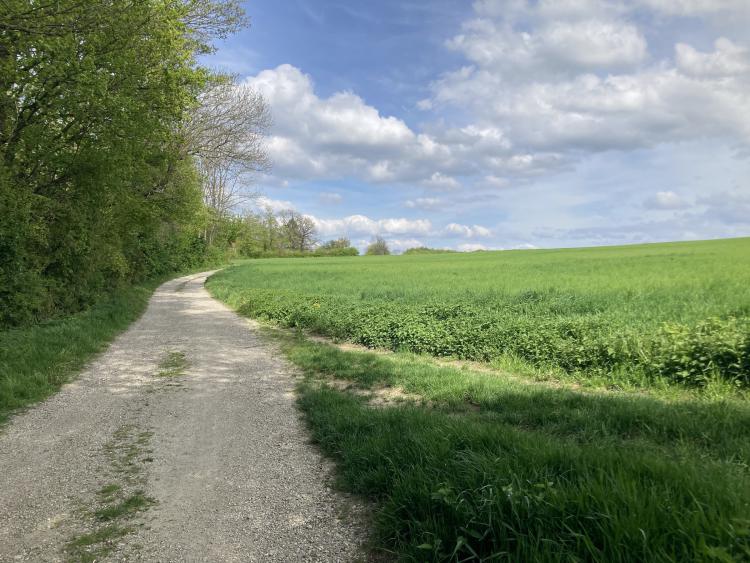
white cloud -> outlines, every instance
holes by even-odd
[[[352,177],[375,183],[400,183],[419,184],[426,188],[441,191],[462,190],[463,178],[480,177],[489,173],[498,177],[528,174],[525,166],[517,166],[529,156],[522,150],[516,151],[502,128],[492,124],[469,123],[458,127],[449,126],[444,123],[426,124],[423,132],[414,131],[399,119],[382,115],[373,107],[351,92],[338,92],[327,98],[320,98],[315,92],[312,79],[297,68],[290,65],[282,65],[246,79],[246,83],[263,94],[271,108],[274,124],[267,146],[274,165],[273,174],[280,178],[301,180]],[[556,165],[546,154],[533,155],[535,168]]]
[[[373,182],[416,181],[432,182],[436,174],[448,176],[448,169],[453,165],[450,148],[436,141],[432,136],[414,132],[401,119],[382,115],[353,92],[338,92],[327,98],[321,98],[316,95],[311,78],[296,67],[286,64],[246,79],[246,83],[260,92],[270,104],[274,122],[268,148],[277,175],[303,179],[348,176],[364,176]]]
[[[501,131],[513,154],[495,159],[495,169],[489,174],[504,178],[520,172],[513,165],[549,152],[570,162],[592,152],[614,149],[629,150],[704,137],[718,138],[744,144],[750,144],[750,60],[746,46],[722,37],[716,40],[714,51],[704,53],[685,43],[677,43],[673,60],[650,60],[645,40],[622,2],[561,2],[552,10],[553,2],[506,4],[489,0],[475,3],[478,17],[465,24],[463,32],[448,43],[451,48],[465,55],[468,65],[447,73],[434,83],[432,102],[437,107],[446,105],[470,112],[475,126],[493,127]],[[545,173],[555,169],[547,163],[540,169]]]
[[[720,38],[715,41],[715,51],[711,53],[703,53],[684,43],[678,43],[675,47],[677,67],[686,74],[701,77],[724,77],[745,74],[750,70],[750,54],[747,48],[740,46],[725,38]]]
[[[416,248],[420,247],[425,246],[421,240],[412,238],[410,239],[399,239],[387,238],[386,241],[388,246],[391,251],[396,253],[400,253],[410,248]]]
[[[463,244],[456,245],[456,249],[461,252],[472,252],[482,250],[489,250],[485,245],[477,243],[465,243]]]
[[[375,220],[363,215],[352,215],[339,219],[321,219],[313,216],[309,216],[314,222],[319,233],[324,236],[341,235],[368,235],[372,236],[379,235],[408,234],[429,234],[432,229],[431,221],[424,219],[417,219],[413,220],[402,218],[390,218]]]
[[[269,209],[275,213],[286,210],[294,210],[295,206],[291,201],[272,199],[265,196],[261,196],[254,201],[257,208],[264,209]]]
[[[469,226],[456,223],[449,223],[443,230],[443,235],[450,237],[463,237],[467,238],[490,237],[492,233],[488,228],[478,225]]]
[[[426,187],[438,190],[455,190],[461,187],[460,183],[454,178],[435,171],[429,179],[424,181],[423,184]]]
[[[639,3],[656,11],[669,15],[682,16],[697,16],[717,14],[724,14],[735,17],[746,17],[750,16],[750,4],[745,0],[638,0]]]
[[[661,210],[668,210],[683,209],[690,206],[686,201],[673,191],[661,191],[656,193],[653,197],[649,198],[644,202],[646,207]]]
[[[519,30],[507,19],[477,18],[464,24],[462,33],[451,39],[447,44],[449,48],[465,55],[468,60],[481,68],[492,69],[507,76],[520,74],[532,76],[541,72],[550,73],[568,72],[636,65],[645,59],[647,52],[647,42],[635,25],[616,20],[586,19],[561,21],[556,18],[541,22],[532,30],[525,29]]]

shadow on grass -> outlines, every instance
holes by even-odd
[[[638,561],[739,560],[750,557],[750,480],[748,472],[750,409],[738,401],[665,400],[641,395],[584,392],[436,366],[418,358],[343,351],[332,347],[290,340],[284,344],[289,357],[310,376],[346,379],[365,389],[382,385],[397,386],[421,396],[433,406],[402,404],[388,408],[373,408],[365,398],[317,384],[311,380],[301,386],[300,405],[305,412],[317,443],[338,462],[342,487],[377,500],[381,504],[377,522],[382,545],[408,560],[459,560],[484,559],[520,561]]]

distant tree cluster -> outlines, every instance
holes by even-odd
[[[290,209],[275,213],[269,209],[255,213],[248,213],[243,216],[230,216],[219,222],[216,237],[216,242],[231,249],[235,257],[249,257],[334,256],[355,256],[359,254],[358,250],[352,246],[348,238],[340,238],[319,244],[315,223],[311,218]]]
[[[366,255],[390,255],[391,253],[386,240],[382,236],[377,236],[368,246],[366,250]]]

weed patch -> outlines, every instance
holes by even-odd
[[[96,495],[93,506],[84,511],[85,523],[87,531],[69,540],[64,549],[66,560],[73,562],[89,562],[98,561],[112,552],[120,541],[135,530],[134,518],[155,504],[156,500],[146,495],[143,489],[146,481],[143,464],[149,460],[151,432],[140,430],[132,425],[125,425],[117,430],[104,448],[110,463],[109,471],[112,482],[102,486]]]
[[[184,374],[184,371],[189,367],[189,363],[184,353],[177,351],[175,352],[169,352],[165,358],[159,363],[159,371],[157,374],[158,377],[176,377]]]

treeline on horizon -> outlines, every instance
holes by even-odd
[[[139,2],[63,0],[7,0],[0,13],[0,327],[19,326],[78,311],[117,288],[173,272],[214,264],[244,251],[251,255],[290,253],[297,250],[289,225],[276,221],[271,239],[253,242],[253,221],[234,218],[231,211],[248,173],[267,169],[262,138],[271,118],[261,96],[198,64],[199,57],[214,51],[213,42],[249,23],[238,0],[146,0]]]
[[[337,256],[356,256],[360,253],[357,248],[353,247],[350,240],[344,237],[320,243],[314,222],[309,218],[297,212],[287,210],[276,213],[268,209],[258,212],[249,212],[242,215],[228,215],[218,222],[214,242],[220,247],[226,249],[228,256],[236,258],[308,257]]]

